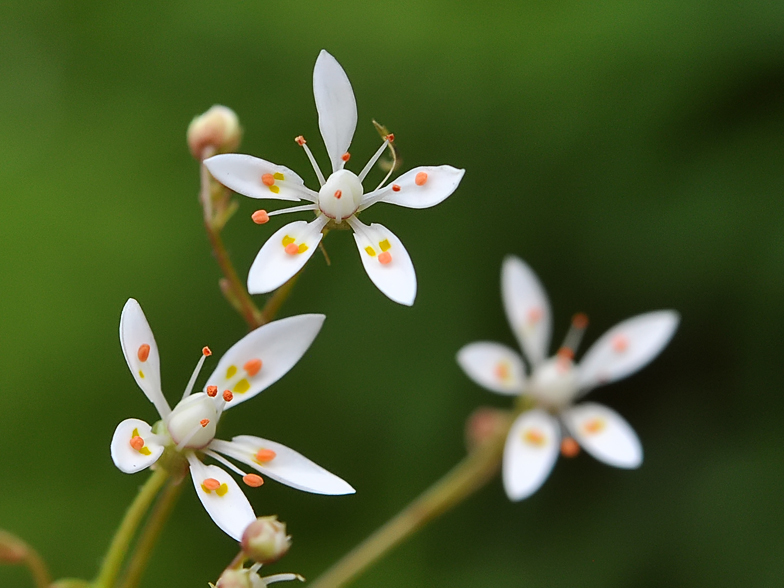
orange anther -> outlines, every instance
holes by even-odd
[[[217,396],[218,389],[217,386],[212,385],[214,386],[208,386],[205,392],[209,395],[207,396],[213,397]]]
[[[620,334],[614,337],[611,344],[614,351],[618,353],[622,353],[628,349],[629,343],[628,338]]]
[[[150,345],[146,344],[142,344],[138,349],[137,354],[138,359],[142,362],[146,362],[149,356],[150,350]]]
[[[295,138],[295,142],[299,145],[301,146],[305,145],[306,141],[303,136],[300,135]]]
[[[391,254],[387,251],[384,251],[378,255],[378,260],[382,265],[386,265],[392,262],[392,258]]]
[[[394,134],[390,133],[386,136],[386,140],[390,143],[392,143],[393,142],[395,138]]]
[[[419,186],[421,186],[425,184],[428,178],[428,174],[424,172],[419,172],[415,177],[415,184]]]
[[[392,186],[392,190],[395,192],[399,192],[401,189],[401,187],[397,184],[393,184]]]
[[[299,251],[299,246],[294,243],[289,243],[285,248],[285,252],[289,254],[290,255],[294,255],[298,253]]]
[[[255,456],[255,459],[260,462],[267,462],[272,461],[276,457],[276,453],[272,450],[268,449],[259,449]]]
[[[208,478],[203,481],[202,485],[207,489],[211,491],[217,490],[222,484],[216,479],[212,478]]]
[[[202,352],[205,357],[211,356],[212,354],[211,349],[210,351],[209,347],[205,346],[204,348],[203,346]]]
[[[543,433],[537,429],[530,429],[526,431],[523,437],[526,442],[532,445],[541,446],[545,444],[546,439]]]
[[[208,419],[202,419],[200,422],[201,427],[206,427],[210,422],[210,420]]]
[[[562,440],[560,449],[563,456],[567,458],[571,458],[575,457],[579,454],[580,450],[580,446],[572,437],[567,437]]]
[[[585,329],[588,325],[588,318],[586,314],[582,313],[578,313],[573,316],[572,322],[573,326],[578,329]]]
[[[504,381],[509,379],[510,375],[510,367],[508,363],[504,361],[497,363],[495,370],[495,374],[498,379]]]
[[[262,183],[268,186],[270,186],[274,185],[275,181],[273,174],[267,173],[262,175]]]
[[[244,483],[251,487],[259,487],[264,484],[264,480],[259,475],[253,474],[247,474],[242,478]]]
[[[259,359],[252,359],[244,364],[243,368],[249,376],[255,376],[260,370],[262,366],[262,361]]]
[[[341,157],[342,161],[347,162],[348,162],[351,156],[350,157],[350,153],[346,152]]]
[[[253,222],[257,224],[264,224],[269,221],[269,217],[268,212],[262,209],[255,212],[251,215]]]
[[[596,434],[602,431],[605,427],[605,422],[601,419],[595,418],[586,422],[583,426],[583,428],[587,434]]]
[[[340,199],[342,196],[342,192],[341,190],[337,190],[336,192],[335,190],[334,196],[336,199]]]
[[[233,398],[233,393],[229,390],[224,390],[223,394],[223,398],[226,402],[230,402]]]
[[[557,355],[560,359],[573,360],[574,356],[574,350],[567,348],[563,347],[558,350]]]
[[[530,309],[528,313],[528,321],[531,323],[536,323],[541,320],[543,316],[543,312],[541,308],[535,307]]]
[[[134,450],[139,451],[144,447],[145,443],[142,437],[141,437],[137,435],[131,438],[130,443],[131,446]]]

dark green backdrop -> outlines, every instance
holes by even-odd
[[[314,497],[271,482],[250,494],[258,514],[279,514],[295,538],[291,554],[271,571],[298,571],[311,579],[461,458],[463,420],[477,405],[508,405],[466,379],[453,360],[459,347],[483,338],[513,344],[499,301],[499,269],[504,254],[517,253],[535,268],[552,296],[557,341],[578,309],[591,315],[588,344],[614,323],[642,311],[675,307],[684,318],[673,344],[644,372],[593,394],[626,416],[642,438],[647,460],[639,471],[616,471],[587,457],[559,462],[543,489],[526,502],[510,504],[498,480],[384,559],[356,586],[554,586],[577,587],[780,586],[784,577],[781,341],[784,337],[784,3],[691,0],[503,2],[424,0],[391,2],[22,2],[6,0],[0,6],[0,306],[1,430],[0,524],[38,545],[57,576],[91,576],[116,525],[146,473],[128,476],[113,468],[108,445],[116,423],[130,416],[152,420],[155,413],[128,373],[116,335],[120,311],[129,295],[142,303],[161,347],[163,385],[171,401],[180,394],[204,344],[219,354],[244,333],[244,326],[215,287],[219,276],[200,223],[197,168],[183,141],[188,121],[215,102],[235,108],[247,133],[241,150],[292,167],[313,184],[306,159],[292,139],[304,133],[323,163],[310,81],[318,50],[329,49],[347,70],[357,97],[360,121],[351,152],[360,162],[379,145],[372,117],[394,131],[406,166],[447,163],[468,170],[460,189],[441,206],[421,211],[378,205],[363,220],[385,223],[405,242],[417,269],[420,293],[412,310],[391,303],[366,279],[349,233],[329,234],[330,268],[315,255],[282,315],[323,311],[329,319],[312,349],[286,378],[224,420],[221,435],[257,434],[288,444],[350,481],[359,490],[354,497]],[[214,526],[187,487],[153,559],[146,586],[206,586],[234,554],[235,545]],[[255,204],[245,198],[225,237],[243,278],[261,243],[288,217],[261,228],[249,221]],[[22,570],[0,569],[2,586],[31,586]]]

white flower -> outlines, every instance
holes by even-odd
[[[336,495],[354,493],[354,488],[296,452],[280,444],[253,436],[237,436],[229,442],[213,438],[222,412],[253,397],[285,375],[299,360],[318,334],[325,317],[317,314],[295,316],[273,322],[254,330],[232,346],[220,360],[215,370],[209,377],[203,392],[191,393],[204,360],[212,353],[206,347],[179,403],[171,409],[161,390],[159,353],[151,329],[138,302],[129,298],[123,310],[120,323],[120,336],[123,353],[136,382],[156,408],[162,420],[152,426],[139,419],[126,419],[117,426],[111,444],[111,455],[116,466],[125,473],[134,473],[153,465],[164,454],[167,458],[163,464],[187,463],[198,496],[210,516],[223,531],[238,541],[246,527],[256,519],[253,509],[237,483],[221,467],[203,464],[199,456],[208,456],[240,475],[246,484],[253,487],[260,486],[264,480],[256,474],[248,474],[219,454],[229,457],[289,486],[313,493]]]
[[[551,311],[545,291],[533,271],[518,258],[510,256],[505,259],[502,270],[502,296],[507,317],[531,368],[531,375],[527,378],[525,362],[517,352],[502,344],[491,342],[476,342],[463,347],[457,354],[457,362],[475,382],[492,391],[508,395],[523,395],[535,401],[537,407],[519,414],[508,433],[503,458],[503,482],[510,500],[520,500],[531,495],[543,484],[555,463],[559,450],[566,456],[575,456],[581,446],[597,459],[615,467],[636,468],[642,463],[642,450],[639,440],[630,425],[614,411],[600,404],[588,402],[573,404],[595,387],[623,378],[642,368],[658,355],[672,337],[679,322],[679,315],[670,309],[635,316],[616,325],[603,335],[586,353],[578,365],[573,362],[574,354],[587,324],[586,315],[576,315],[563,345],[554,357],[546,359],[551,336]]]
[[[271,212],[257,211],[252,218],[261,225],[272,215],[287,212],[314,211],[317,216],[312,222],[295,221],[279,229],[262,247],[250,269],[248,287],[250,293],[266,293],[278,288],[300,270],[315,251],[321,240],[325,226],[341,226],[344,222],[352,229],[363,265],[369,277],[382,292],[395,302],[412,306],[416,293],[416,277],[410,257],[398,238],[384,226],[376,223],[365,225],[356,216],[379,201],[411,208],[427,208],[443,202],[457,187],[465,171],[447,165],[418,167],[402,175],[392,184],[384,186],[389,174],[375,190],[366,193],[362,182],[394,137],[390,134],[364,168],[357,174],[343,168],[350,157],[348,150],[356,127],[357,113],[353,90],[345,72],[332,55],[322,50],[316,62],[313,83],[320,130],[332,164],[332,173],[325,179],[303,137],[295,139],[305,150],[319,180],[320,190],[316,192],[306,187],[302,178],[289,169],[248,155],[224,154],[207,159],[204,163],[215,178],[234,191],[252,198],[297,201],[306,200],[309,204]]]

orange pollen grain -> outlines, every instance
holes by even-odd
[[[386,136],[386,140],[390,143],[394,142],[395,137],[394,134],[390,133]]]
[[[378,260],[382,265],[386,265],[392,262],[392,258],[391,254],[387,251],[384,251],[378,255]]]
[[[424,172],[419,172],[415,177],[415,184],[419,186],[421,186],[425,184],[428,178],[428,174]]]
[[[348,162],[351,156],[350,157],[350,153],[346,152],[341,157],[342,161],[347,162]]]
[[[567,437],[562,440],[560,449],[563,456],[567,458],[571,458],[575,457],[579,454],[580,450],[580,446],[572,437]]]
[[[217,386],[212,385],[214,386],[208,386],[206,390],[208,396],[213,397],[217,396],[218,389]]]
[[[268,186],[270,186],[274,185],[275,181],[273,174],[267,173],[262,175],[262,183]]]
[[[210,420],[208,419],[202,419],[200,422],[201,427],[206,427],[210,422]]]
[[[402,189],[401,188],[398,184],[393,184],[392,187],[392,191],[394,192],[398,192]]]
[[[223,398],[226,402],[230,402],[233,398],[233,393],[229,390],[224,390],[223,394]]]
[[[294,255],[298,253],[299,251],[299,246],[294,243],[289,243],[285,248],[285,252],[289,254],[290,255]]]
[[[255,474],[246,474],[242,479],[245,484],[251,487],[259,487],[263,485],[264,481],[261,477]]]
[[[573,326],[578,329],[585,329],[588,325],[588,318],[586,314],[582,313],[578,313],[573,316],[572,322]]]
[[[146,344],[142,344],[138,349],[137,354],[138,359],[142,362],[146,362],[149,356],[150,350],[150,345]]]
[[[260,462],[267,462],[272,461],[276,457],[276,453],[272,450],[268,449],[259,449],[255,456],[256,460]]]
[[[212,478],[208,478],[203,481],[204,487],[211,491],[217,490],[222,484],[216,479]]]
[[[628,338],[622,335],[618,335],[612,339],[612,344],[613,350],[618,353],[621,353],[627,350],[629,346],[629,342]]]
[[[139,436],[135,436],[131,438],[130,443],[131,446],[134,450],[139,451],[143,448],[145,444],[143,438]]]
[[[212,354],[211,349],[210,351],[209,347],[205,346],[204,348],[203,346],[202,352],[205,357],[211,356]]]
[[[259,224],[266,224],[269,220],[269,216],[266,210],[261,209],[253,213],[251,217],[254,223]]]
[[[305,145],[306,141],[304,137],[302,135],[295,137],[295,141],[298,145],[302,146]]]
[[[262,366],[262,361],[259,359],[252,359],[244,364],[243,368],[249,376],[255,376],[260,370]]]
[[[335,190],[334,196],[336,199],[340,199],[342,196],[342,192],[341,190],[337,190],[336,192]]]

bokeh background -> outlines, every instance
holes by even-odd
[[[375,117],[395,132],[405,167],[447,163],[468,170],[460,189],[441,206],[421,211],[378,205],[364,219],[389,226],[407,244],[420,280],[415,307],[395,306],[365,276],[349,233],[332,233],[325,241],[333,266],[315,255],[280,316],[324,311],[328,322],[309,353],[286,378],[222,421],[221,435],[257,434],[289,445],[353,483],[355,497],[314,497],[271,482],[249,494],[258,514],[278,513],[294,536],[294,548],[271,572],[297,571],[312,579],[463,457],[463,421],[479,405],[506,407],[509,400],[482,390],[461,373],[453,358],[462,345],[481,338],[514,344],[500,304],[499,271],[504,254],[518,254],[533,266],[552,296],[557,344],[576,310],[592,318],[586,344],[621,319],[652,309],[675,308],[683,314],[681,329],[664,353],[641,373],[592,394],[627,417],[643,441],[647,459],[638,471],[613,470],[585,455],[559,462],[543,489],[523,503],[509,504],[498,479],[386,557],[355,586],[567,586],[572,587],[781,586],[784,579],[784,476],[782,344],[784,337],[784,3],[715,0],[502,2],[421,0],[390,3],[285,1],[251,2],[4,2],[0,6],[0,327],[1,419],[0,524],[37,545],[57,576],[91,577],[125,508],[147,474],[123,475],[109,459],[109,442],[116,423],[131,416],[153,421],[155,413],[128,373],[116,334],[121,307],[130,295],[142,303],[161,349],[164,390],[172,401],[180,394],[204,344],[220,355],[246,328],[221,297],[197,202],[198,169],[184,142],[189,119],[218,102],[237,110],[246,133],[241,150],[289,166],[315,185],[307,160],[292,139],[305,134],[322,164],[327,162],[318,134],[310,77],[318,51],[325,47],[339,59],[353,83],[360,115],[351,161],[360,167],[380,143],[370,121]],[[185,489],[144,579],[147,586],[206,586],[235,553],[235,545],[213,525],[189,488]],[[243,198],[224,236],[243,277],[262,242],[290,216],[258,228],[248,218],[256,203]],[[23,570],[2,568],[0,585],[32,586]]]

